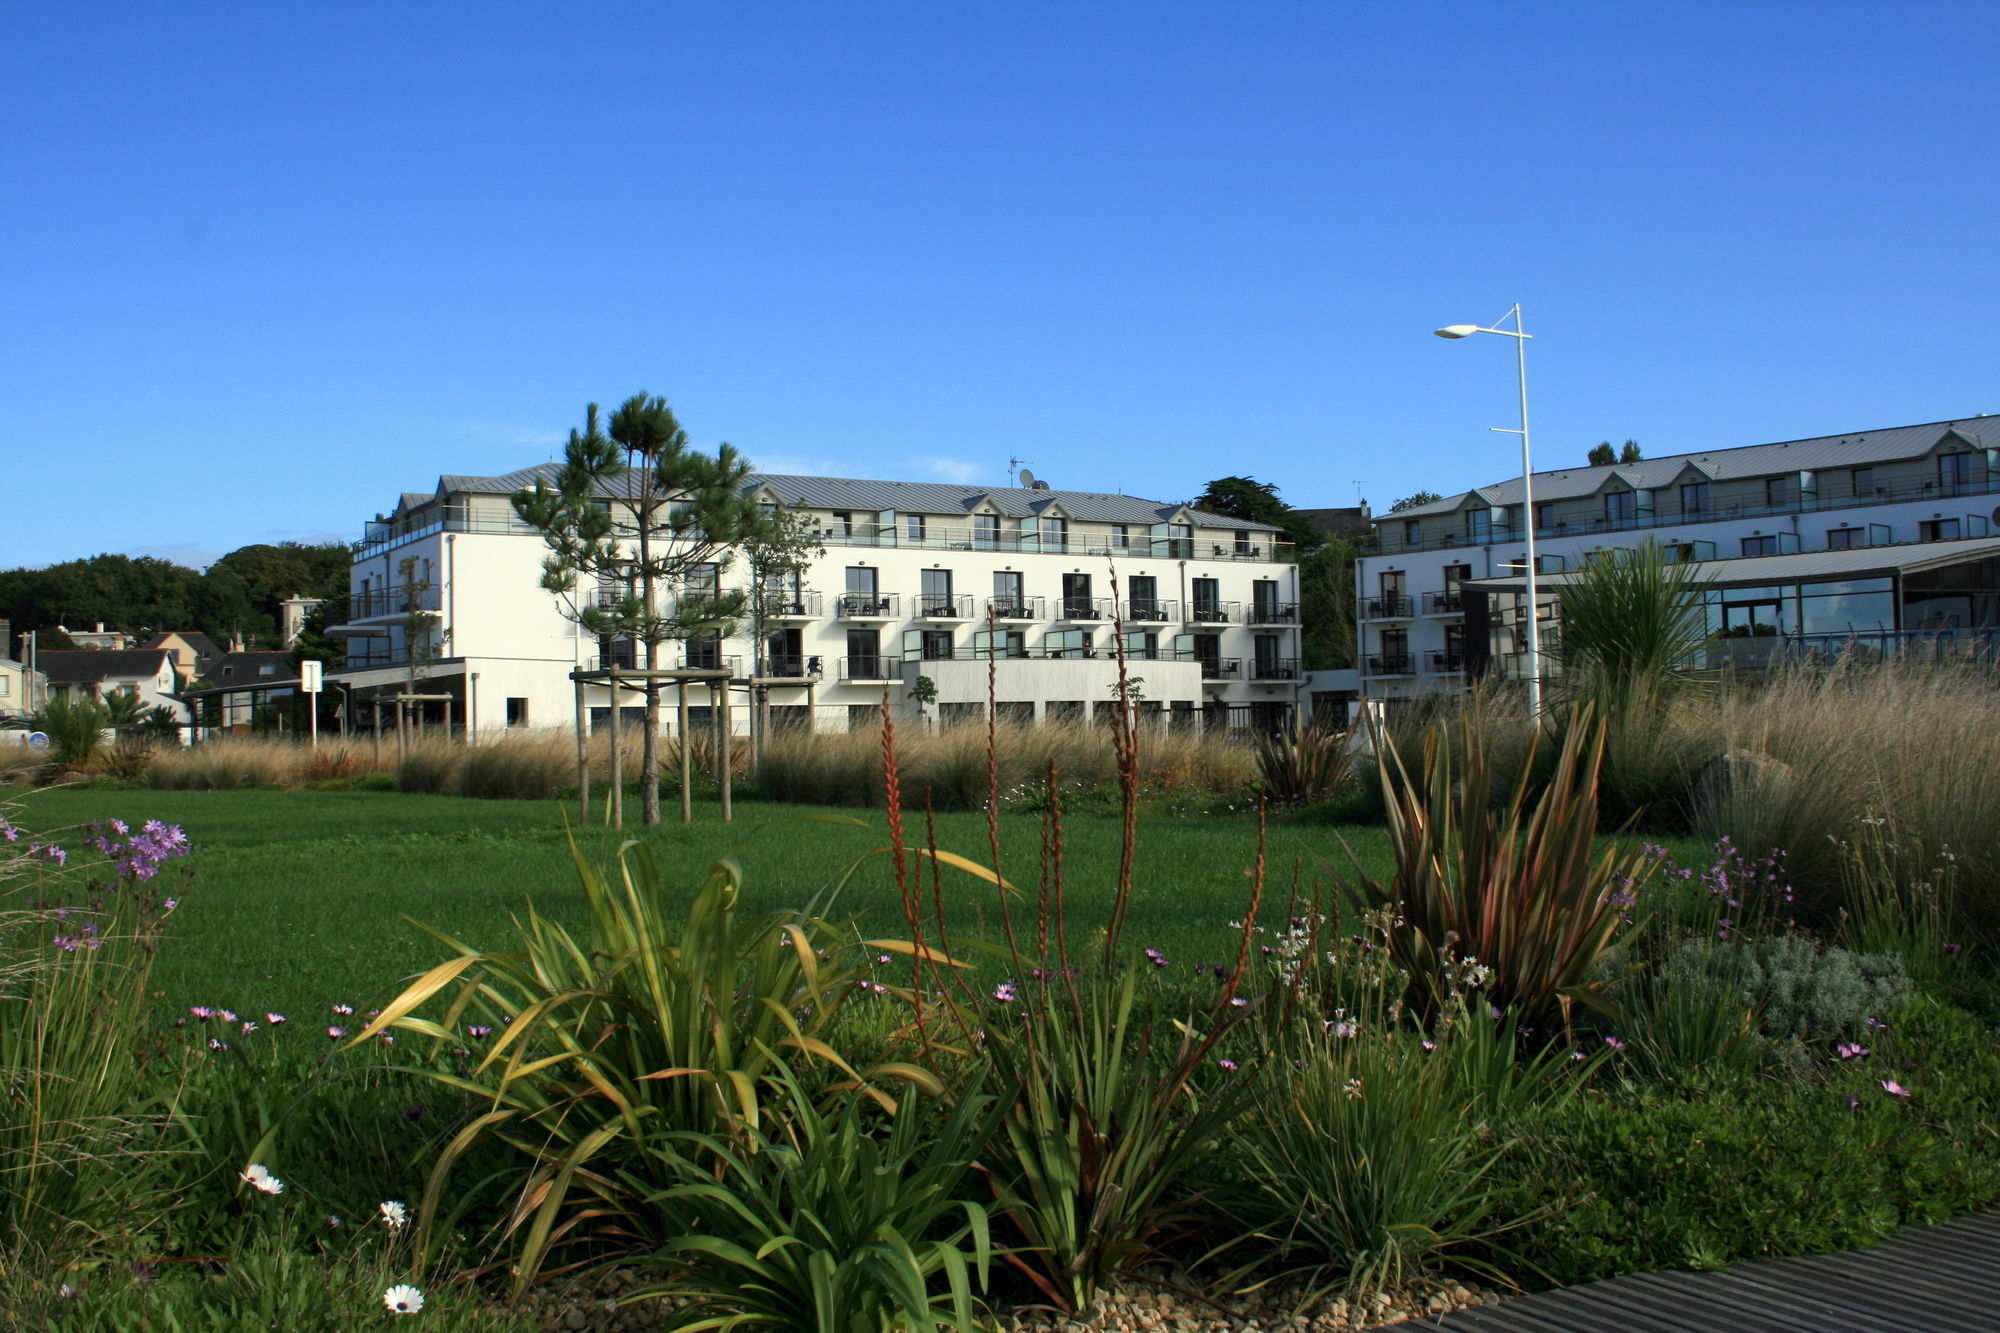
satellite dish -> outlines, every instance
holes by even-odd
[[[1019,485],[1023,488],[1033,488],[1035,484],[1035,479],[1031,471],[1023,467],[1018,474]]]

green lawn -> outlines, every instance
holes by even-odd
[[[371,1008],[393,992],[399,980],[442,959],[442,950],[403,918],[412,917],[475,946],[505,948],[514,940],[509,916],[531,899],[542,912],[574,925],[582,915],[560,807],[552,804],[367,792],[55,789],[24,795],[15,821],[37,832],[108,817],[181,823],[192,839],[194,876],[157,969],[163,1003],[178,1008],[195,1002],[318,1020],[336,1000]],[[851,862],[886,843],[882,813],[740,802],[733,825],[720,824],[714,807],[697,808],[698,823],[627,832],[653,846],[668,881],[691,893],[714,860],[734,855],[744,867],[747,905],[761,909],[800,906]],[[1242,817],[1142,820],[1129,941],[1163,950],[1176,962],[1225,961],[1236,946],[1230,926],[1247,904],[1256,846],[1255,819]],[[1120,821],[1108,816],[1071,816],[1064,823],[1073,945],[1097,938],[1115,877]],[[1282,917],[1299,860],[1307,887],[1319,873],[1313,858],[1344,865],[1336,831],[1375,866],[1387,856],[1379,829],[1274,822],[1269,839],[1269,919]],[[871,858],[853,879],[835,911],[870,935],[906,936],[888,859]],[[1001,930],[992,886],[948,869],[944,883],[955,934],[998,940]],[[1025,815],[1002,818],[1005,873],[1024,888],[1029,918],[1039,880],[1040,820]],[[938,846],[986,861],[984,816],[959,813],[938,818]],[[606,830],[592,828],[581,841],[596,856],[612,845]],[[866,829],[802,818],[809,813],[864,820]],[[909,836],[922,840],[920,815]]]

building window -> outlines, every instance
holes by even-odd
[[[911,542],[920,544],[926,540],[926,519],[924,515],[918,514],[905,515],[905,536]]]
[[[1088,574],[1067,573],[1062,576],[1063,617],[1071,620],[1099,618],[1091,594],[1091,578]]]
[[[1111,546],[1112,550],[1128,550],[1130,545],[1130,537],[1129,526],[1125,524],[1111,524]]]
[[[1000,524],[999,515],[982,513],[973,516],[973,530],[975,549],[986,550],[999,550],[1000,540]]]
[[[848,678],[861,680],[882,679],[879,630],[863,630],[849,630],[847,635]]]
[[[1021,573],[1012,571],[999,571],[993,575],[993,609],[995,614],[1003,618],[1018,618],[1027,616],[1026,600],[1024,593],[1024,577]]]
[[[1777,555],[1778,551],[1777,539],[1775,535],[1758,535],[1741,539],[1741,556],[1746,557]]]
[[[939,704],[939,719],[941,729],[948,730],[983,723],[985,716],[985,705],[981,702],[958,702]]]
[[[1829,530],[1826,535],[1826,549],[1831,550],[1857,549],[1866,546],[1865,529],[1850,527]]]
[[[1417,520],[1405,520],[1403,524],[1403,539],[1406,546],[1421,546],[1422,542],[1421,531],[1421,523]]]
[[[954,650],[952,631],[927,630],[922,632],[921,653],[923,660],[930,661],[952,660]]]
[[[1961,536],[1961,520],[1954,518],[1920,522],[1919,526],[1920,540],[1927,542],[1955,540]]]
[[[853,536],[853,517],[851,512],[843,511],[836,511],[832,513],[833,527],[827,535],[846,538]]]
[[[1971,487],[1973,481],[1973,454],[1961,452],[1941,455],[1939,459],[1941,484],[1947,488]]]
[[[1635,520],[1636,512],[1636,497],[1632,491],[1612,491],[1605,494],[1605,512],[1607,520],[1614,524],[1628,524]],[[1542,525],[1547,526],[1544,518]]]
[[[1035,722],[1035,704],[1031,702],[1016,701],[1012,702],[1004,701],[995,703],[995,721],[1002,726],[1031,727]]]
[[[882,721],[880,706],[875,704],[849,704],[848,709],[848,728],[850,732],[879,729]]]
[[[1085,711],[1084,700],[1049,700],[1043,706],[1044,720],[1051,725],[1060,724],[1075,725],[1083,720]]]
[[[719,566],[711,561],[689,566],[684,583],[685,592],[695,594],[712,596],[719,591]]]
[[[1234,545],[1235,553],[1239,558],[1249,556],[1251,549],[1249,530],[1237,530],[1234,535]]]
[[[1212,578],[1197,578],[1192,581],[1192,620],[1202,623],[1219,623],[1227,618],[1221,601],[1219,580]]]
[[[1853,469],[1851,474],[1853,494],[1857,498],[1873,498],[1876,492],[1873,467],[1861,467]]]
[[[1683,515],[1694,516],[1706,514],[1710,507],[1710,484],[1706,481],[1681,485],[1680,490]]]
[[[524,697],[507,697],[505,706],[506,726],[511,727],[526,727],[529,721],[529,700]]]
[[[1066,552],[1068,548],[1069,526],[1067,519],[1058,517],[1043,518],[1041,528],[1043,538],[1042,549],[1048,552]]]
[[[1767,507],[1778,508],[1789,506],[1794,500],[1794,478],[1786,477],[1766,478],[1765,485],[1765,502]]]
[[[845,611],[851,614],[873,614],[880,609],[878,586],[878,572],[872,566],[847,567],[845,571]]]
[[[1475,543],[1485,543],[1491,541],[1492,515],[1491,509],[1475,509],[1467,512],[1468,538]]]
[[[956,604],[953,594],[952,571],[944,569],[927,569],[920,571],[920,614],[927,616],[949,616],[956,612]]]

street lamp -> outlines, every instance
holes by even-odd
[[[1450,325],[1435,330],[1436,337],[1457,340],[1479,333],[1499,334],[1516,340],[1521,424],[1519,428],[1489,428],[1495,431],[1520,435],[1522,450],[1523,520],[1526,542],[1524,581],[1526,604],[1526,654],[1527,684],[1531,716],[1539,718],[1541,712],[1540,649],[1537,601],[1534,504],[1532,492],[1532,470],[1524,344],[1532,337],[1524,331],[1520,304],[1516,302],[1502,320],[1512,317],[1513,329],[1465,324]]]

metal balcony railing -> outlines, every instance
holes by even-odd
[[[843,681],[862,682],[897,681],[901,679],[902,655],[878,653],[877,654],[844,656],[838,659],[838,679]]]
[[[1207,681],[1223,681],[1242,679],[1242,661],[1236,658],[1200,658],[1202,678]]]
[[[1424,611],[1426,615],[1459,614],[1463,612],[1463,594],[1456,590],[1440,592],[1431,592],[1424,594]]]
[[[351,594],[347,601],[346,614],[342,623],[417,612],[436,611],[441,608],[441,591],[435,586],[393,585],[387,588]],[[330,609],[325,623],[336,623]]]
[[[1044,598],[996,597],[986,598],[985,606],[987,615],[998,621],[1036,621],[1044,618]]]
[[[1299,660],[1287,658],[1285,659],[1256,659],[1251,666],[1251,679],[1259,681],[1284,680],[1294,680],[1300,677]]]
[[[1414,661],[1408,653],[1392,653],[1365,656],[1363,660],[1363,674],[1373,676],[1414,675]]]
[[[1227,624],[1237,622],[1240,603],[1196,600],[1190,604],[1188,623],[1201,624]]]
[[[1247,623],[1253,625],[1276,625],[1297,624],[1299,617],[1299,607],[1296,602],[1252,601]]]
[[[761,674],[765,678],[790,679],[807,679],[824,676],[824,658],[816,655],[768,655],[762,663]]]
[[[1366,617],[1373,619],[1407,618],[1413,615],[1413,601],[1407,594],[1389,593],[1366,599]]]
[[[846,593],[836,600],[835,618],[846,620],[879,620],[892,619],[897,616],[898,597],[894,594],[882,594]]]
[[[1064,597],[1058,600],[1055,619],[1063,621],[1078,622],[1100,622],[1110,619],[1112,602],[1108,598]]]
[[[796,592],[769,591],[766,595],[764,614],[771,619],[815,619],[821,614],[822,596],[818,591],[801,590]]]
[[[1462,673],[1465,668],[1463,651],[1452,650],[1434,651],[1428,652],[1429,669],[1432,674],[1441,674]]]
[[[948,594],[919,594],[912,600],[912,613],[915,618],[933,620],[968,620],[972,618],[973,599],[970,595]]]
[[[1123,617],[1127,622],[1142,623],[1165,623],[1178,620],[1178,602],[1153,598],[1137,599],[1128,599],[1123,605]]]
[[[1190,538],[1156,537],[1128,532],[1122,537],[1107,531],[1029,532],[925,523],[920,534],[912,534],[906,518],[900,525],[860,521],[829,524],[814,534],[825,545],[915,549],[1114,556],[1156,559],[1208,559],[1237,562],[1295,562],[1295,545],[1265,538],[1246,544]]]

